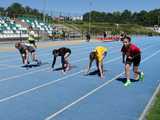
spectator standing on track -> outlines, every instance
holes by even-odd
[[[36,41],[34,35],[35,37],[34,33],[35,34],[31,25],[29,28],[29,32],[28,36],[29,34],[28,40],[29,44],[33,45],[36,49],[37,48]]]
[[[123,39],[123,47],[121,49],[123,62],[125,65],[125,75],[127,80],[125,84],[123,85],[127,86],[131,84],[130,77],[130,68],[132,63],[133,63],[133,67],[134,77],[135,80],[143,80],[144,78],[144,74],[143,72],[139,72],[139,67],[141,59],[141,52],[139,48],[135,45],[131,43],[131,38],[127,36],[126,35]]]
[[[62,30],[62,39],[65,40],[65,38],[66,34],[64,30]]]
[[[105,39],[107,35],[105,31],[103,32],[103,36]]]
[[[120,39],[123,43],[123,39],[127,36],[126,33],[122,32],[120,35]]]
[[[89,42],[91,37],[90,36],[90,35],[87,31],[86,38],[87,42]]]

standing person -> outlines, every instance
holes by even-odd
[[[105,39],[107,35],[105,31],[103,32],[103,36]]]
[[[139,48],[135,45],[131,43],[131,38],[127,36],[126,35],[123,39],[123,46],[121,50],[122,54],[123,62],[125,65],[125,75],[127,80],[125,84],[123,85],[127,86],[131,84],[130,77],[130,68],[132,63],[133,63],[133,67],[134,77],[135,80],[143,80],[144,78],[144,74],[143,72],[139,72],[139,67],[141,59],[141,52]]]
[[[64,30],[62,30],[62,39],[65,40],[65,38],[66,34]]]
[[[37,65],[40,65],[42,63],[37,59],[36,54],[36,52],[34,48],[31,46],[26,44],[20,43],[22,42],[17,42],[15,45],[15,49],[16,47],[19,51],[21,55],[23,64],[28,65],[29,65],[30,61],[29,63],[29,54],[30,52],[33,61],[37,62]]]
[[[123,43],[123,39],[128,35],[124,32],[121,32],[120,37],[120,39]]]
[[[87,42],[89,42],[91,37],[90,36],[90,35],[87,31],[86,38]]]
[[[61,47],[63,48],[55,49],[54,49],[52,53],[54,56],[54,58],[52,63],[52,67],[53,69],[56,62],[56,59],[59,55],[61,58],[62,68],[62,72],[65,72],[69,70],[70,69],[70,65],[68,61],[68,59],[71,53],[71,50],[69,48]]]
[[[28,40],[29,44],[33,45],[36,49],[37,48],[36,41],[35,42],[34,32],[32,26],[30,26],[29,28],[29,32],[28,36],[29,34]]]
[[[97,69],[99,73],[101,78],[104,78],[104,72],[103,65],[103,61],[106,55],[107,55],[108,49],[107,47],[99,46],[98,46],[90,53],[89,58],[89,64],[87,70],[87,75],[90,71],[90,69],[92,65],[92,63],[95,59],[96,63]]]

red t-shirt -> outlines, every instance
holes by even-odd
[[[127,56],[131,56],[132,57],[138,54],[140,54],[141,50],[140,52],[140,48],[139,48],[135,45],[134,44],[130,44],[129,47],[126,48],[123,44],[123,46],[121,50],[121,52],[122,52]]]

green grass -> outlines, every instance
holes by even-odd
[[[134,34],[147,35],[151,34],[154,35],[158,35],[158,33],[156,33],[150,30],[145,28],[145,27],[139,25],[133,24],[119,24],[118,28],[116,25],[117,24],[112,23],[98,22],[92,22],[91,24],[90,22],[90,27],[91,33],[103,33],[105,31],[110,31],[111,33],[115,33],[119,34],[122,30],[123,31],[129,34]],[[84,32],[88,31],[89,25],[89,23],[87,22],[68,22],[64,23],[64,25],[72,27],[69,25],[71,25],[79,29],[79,31],[84,31]]]
[[[157,95],[155,99],[155,103],[154,104],[150,109],[147,115],[147,120],[160,120],[160,90],[159,93]]]

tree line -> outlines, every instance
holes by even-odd
[[[110,23],[125,24],[136,24],[146,26],[160,25],[160,9],[153,9],[155,10],[147,11],[143,10],[139,12],[132,12],[128,10],[123,10],[125,11],[119,12],[120,11],[110,13],[104,12],[93,11],[85,13],[83,16],[83,21],[88,22],[106,22]],[[13,3],[13,4],[6,8],[0,7],[0,15],[3,16],[8,16],[12,18],[15,18],[19,16],[28,16],[35,17],[35,15],[38,19],[43,20],[44,15],[43,14],[43,13],[36,9],[33,9],[28,6],[22,6],[21,4],[17,3]],[[47,14],[45,14],[45,18],[48,20],[52,20],[52,16],[50,16]]]
[[[44,14],[38,10],[36,9],[32,9],[31,7],[27,6],[23,6],[19,3],[14,3],[12,4],[8,7],[6,8],[0,7],[0,16],[6,16],[11,18],[15,18],[24,16],[31,17],[35,17],[40,20],[43,20]],[[53,18],[47,14],[45,14],[45,17],[47,21],[51,20]]]
[[[155,10],[147,11],[143,10],[139,12],[136,12],[132,13],[132,12],[128,10],[123,10],[125,11],[121,12],[116,11],[118,12],[109,13],[103,12],[93,11],[86,13],[83,15],[83,20],[85,21],[89,21],[90,19],[90,22],[106,22],[111,23],[128,24],[136,24],[146,26],[160,25],[160,9],[153,9]]]

